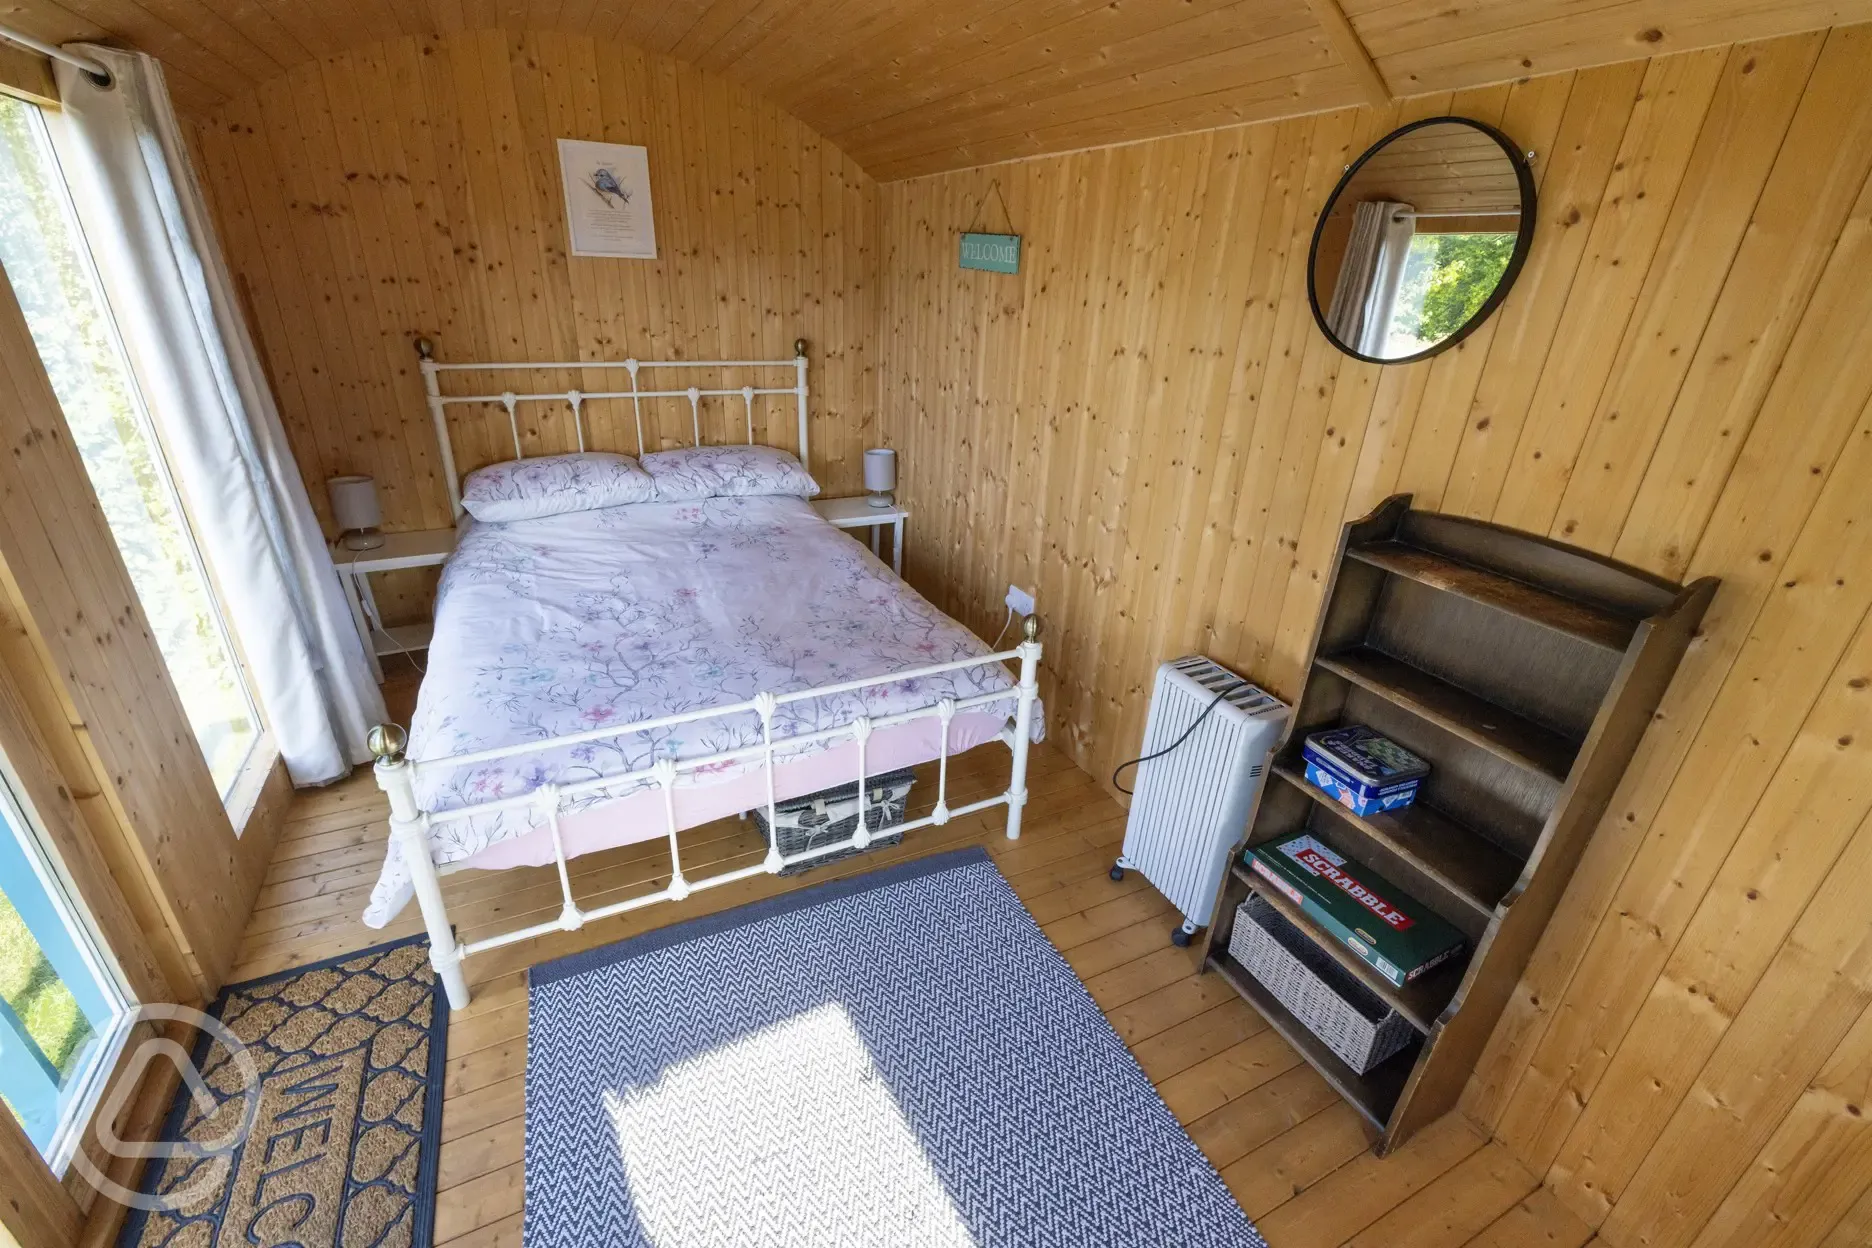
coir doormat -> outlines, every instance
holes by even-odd
[[[424,938],[418,936],[226,988],[211,1010],[245,1052],[206,1032],[192,1057],[201,1081],[184,1078],[164,1129],[163,1142],[184,1145],[176,1155],[147,1164],[141,1190],[164,1207],[131,1212],[119,1244],[139,1248],[186,1244],[193,1248],[294,1244],[314,1248],[428,1248],[433,1224],[447,1020]]]

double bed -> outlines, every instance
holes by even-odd
[[[456,1009],[468,1001],[459,959],[479,951],[868,843],[865,819],[848,840],[787,857],[774,841],[764,863],[698,880],[683,875],[678,832],[726,816],[766,807],[809,793],[863,779],[938,760],[936,809],[904,830],[1006,804],[1009,836],[1018,836],[1028,742],[1039,738],[1035,637],[999,654],[926,601],[862,546],[821,519],[803,495],[736,490],[722,495],[641,501],[492,524],[466,517],[439,586],[429,660],[407,739],[388,726],[374,734],[378,779],[392,800],[392,837],[364,921],[382,927],[414,897],[422,908],[438,972]],[[565,903],[558,919],[462,946],[455,945],[437,878],[443,871],[557,864]],[[586,852],[660,838],[669,839],[672,878],[662,890],[587,912],[572,897],[565,861]],[[655,365],[627,361],[632,390],[605,394],[501,395],[520,451],[518,404],[569,398],[585,452],[582,407],[592,399],[688,399],[696,447],[702,446],[699,401],[714,394],[745,401],[750,445],[756,395],[788,394],[799,403],[800,450],[805,451],[805,360],[765,364],[796,370],[798,383],[783,390],[639,390],[637,377]],[[1008,791],[961,808],[947,806],[947,758],[995,739],[1011,749]],[[452,501],[461,506],[445,407],[490,396],[443,397],[438,372],[503,366],[442,365],[423,358]]]

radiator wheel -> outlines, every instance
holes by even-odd
[[[1112,881],[1122,881],[1125,877],[1125,871],[1123,867],[1119,865],[1115,865],[1110,869],[1109,876]]]
[[[1191,942],[1192,934],[1180,926],[1173,930],[1171,937],[1173,944],[1178,947],[1187,947]]]

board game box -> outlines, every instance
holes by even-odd
[[[1461,952],[1466,941],[1457,929],[1407,893],[1365,865],[1340,854],[1303,831],[1253,847],[1244,855],[1249,869],[1301,909],[1392,984],[1401,987]]]
[[[1407,805],[1414,801],[1421,781],[1431,771],[1428,762],[1366,726],[1355,725],[1309,734],[1303,741],[1305,779],[1362,817]]]

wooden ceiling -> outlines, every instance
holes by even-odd
[[[52,41],[107,38],[163,58],[181,108],[200,113],[301,63],[377,39],[481,27],[569,30],[625,40],[723,74],[796,114],[881,180],[1348,105],[1376,94],[1412,95],[1872,18],[1872,0],[619,0],[0,0],[0,21]]]

